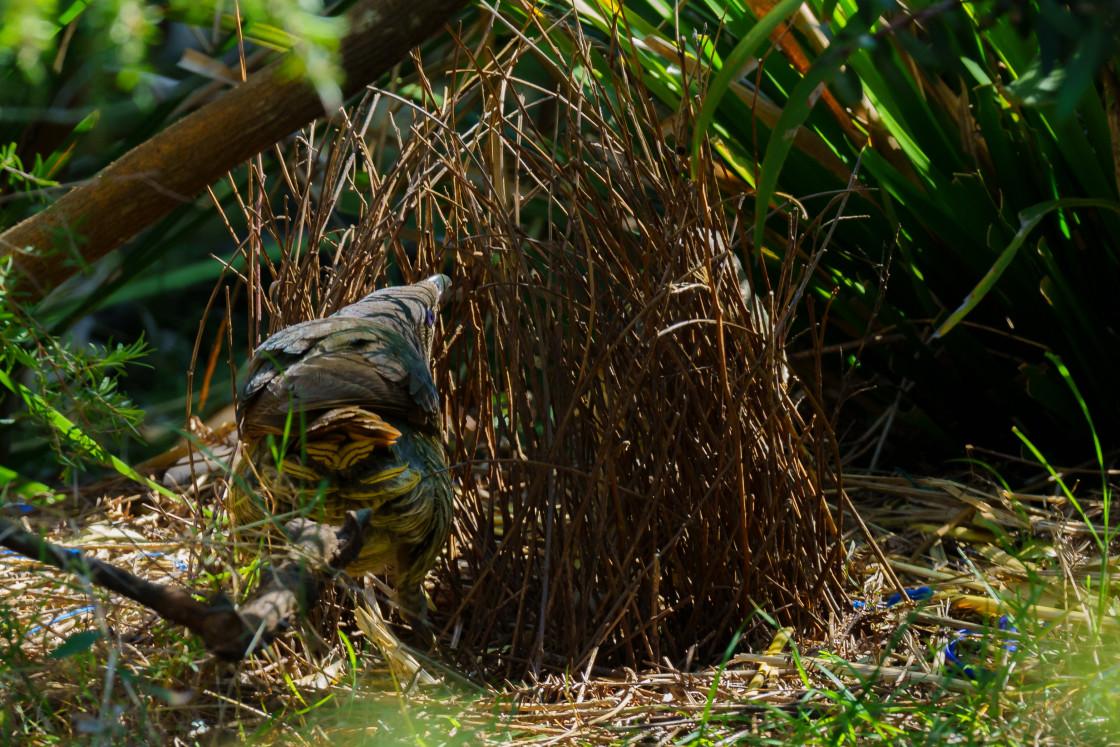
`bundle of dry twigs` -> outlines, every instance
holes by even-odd
[[[453,544],[438,572],[436,595],[446,641],[472,669],[515,677],[533,671],[718,657],[735,631],[762,609],[783,623],[821,623],[837,607],[834,546],[839,533],[823,497],[830,461],[824,426],[808,405],[796,409],[783,351],[798,282],[794,239],[779,277],[747,279],[752,247],[738,203],[721,192],[707,163],[694,181],[674,146],[690,132],[691,102],[674,112],[660,111],[617,65],[610,87],[577,73],[598,52],[586,38],[573,34],[570,68],[551,67],[526,39],[503,49],[494,64],[462,62],[468,70],[445,92],[420,75],[424,106],[386,92],[371,93],[324,148],[301,142],[300,157],[280,177],[258,174],[259,190],[245,197],[250,314],[266,310],[271,330],[332,311],[378,286],[446,271],[454,280],[453,296],[445,301],[433,365],[444,403],[458,502]],[[372,148],[365,140],[370,120],[391,116],[406,133]],[[362,197],[362,219],[342,228],[333,211],[347,192]],[[523,69],[543,63],[553,89],[518,78]],[[271,233],[283,250],[274,263],[260,249]],[[530,101],[513,90],[541,92]],[[253,322],[254,343],[265,331]]]

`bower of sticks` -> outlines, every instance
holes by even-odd
[[[230,179],[240,210],[223,213],[238,250],[215,259],[226,266],[199,331],[197,364],[187,377],[188,399],[206,401],[213,372],[223,358],[235,366],[269,335],[296,322],[329,314],[373,290],[444,272],[454,281],[440,310],[432,366],[440,397],[455,493],[453,536],[428,580],[439,660],[475,682],[523,681],[578,671],[592,677],[668,666],[682,670],[718,664],[738,635],[763,644],[783,625],[819,635],[847,609],[841,585],[835,442],[824,414],[820,381],[799,381],[784,355],[812,252],[800,236],[777,237],[786,250],[762,273],[742,185],[714,166],[703,149],[700,164],[686,158],[695,101],[671,112],[645,98],[618,65],[611,98],[587,70],[592,45],[573,32],[570,66],[553,67],[522,38],[484,64],[462,48],[453,77],[416,65],[408,98],[395,90],[370,90],[360,104],[277,146],[282,167],[265,167],[261,158]],[[209,697],[185,709],[205,721],[265,717],[248,702],[286,690],[270,678],[281,670],[298,686],[330,681],[354,635],[355,587],[342,579],[301,625],[230,682],[201,645],[147,611],[25,561],[11,561],[8,610],[36,631],[27,654],[40,660],[92,616],[98,630],[77,642],[113,641],[109,672],[157,659],[172,706],[200,691]],[[253,588],[263,548],[236,544],[226,519],[226,480],[236,432],[228,409],[206,423],[188,411],[191,442],[136,469],[179,490],[178,500],[118,478],[85,488],[74,504],[27,527],[147,578],[244,599]],[[92,681],[100,660],[46,657],[36,676],[58,682]],[[100,697],[60,688],[78,712]]]
[[[498,64],[474,66],[462,52],[468,74],[436,83],[419,74],[424,106],[387,91],[371,91],[360,106],[289,143],[284,174],[256,171],[241,199],[249,232],[235,230],[244,253],[251,342],[292,323],[330,313],[375,288],[445,272],[454,280],[441,311],[432,367],[441,396],[457,500],[452,540],[430,580],[443,655],[486,677],[714,660],[739,630],[772,633],[774,623],[821,628],[839,607],[836,548],[840,530],[824,499],[832,462],[828,434],[812,392],[794,378],[783,357],[798,281],[792,259],[802,249],[792,238],[780,278],[755,277],[745,218],[704,162],[694,180],[679,148],[690,135],[691,110],[664,111],[645,99],[609,100],[593,79],[577,79],[571,68],[548,70],[553,89],[512,85],[529,51],[520,43],[504,50]],[[353,225],[334,216],[341,200],[361,199],[361,220]],[[282,249],[278,260],[260,251],[270,235]],[[586,41],[573,37],[574,55],[590,54]],[[614,91],[640,91],[619,79]],[[513,91],[539,91],[531,100]]]

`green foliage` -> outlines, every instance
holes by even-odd
[[[113,71],[112,86],[144,102],[154,102],[160,81],[152,78],[152,57],[163,38],[160,25],[170,20],[223,31],[225,39],[214,51],[227,51],[235,39],[238,23],[225,4],[170,0],[169,4],[141,0],[73,0],[62,5],[55,0],[8,0],[0,8],[4,19],[0,27],[0,73],[8,82],[6,95],[0,95],[0,104],[14,104],[13,98],[31,94],[31,105],[51,105],[44,84],[59,74],[76,48],[82,64]],[[325,16],[322,2],[247,0],[238,4],[243,38],[249,43],[292,53],[288,63],[293,74],[306,74],[331,106],[340,104],[337,45],[348,29],[344,18]]]
[[[19,305],[12,302],[8,286],[12,263],[10,259],[0,271],[0,383],[7,390],[1,400],[15,396],[26,406],[26,411],[13,414],[7,421],[6,426],[35,424],[46,433],[61,464],[81,468],[91,460],[101,463],[116,463],[97,444],[105,439],[120,440],[124,434],[138,435],[137,428],[144,416],[118,388],[118,378],[126,365],[144,357],[146,345],[142,339],[131,344],[105,348],[94,346],[72,347],[41,330]],[[29,382],[30,386],[19,383],[16,373]]]
[[[1120,205],[1113,165],[1115,104],[1108,88],[1116,73],[1118,2],[1068,4],[1044,0],[1012,4],[897,3],[892,0],[816,0],[800,8],[776,3],[760,24],[752,9],[770,4],[708,1],[678,8],[649,0],[633,0],[623,6],[577,3],[580,21],[633,67],[651,93],[671,109],[706,86],[692,130],[669,131],[668,139],[695,144],[704,133],[737,181],[729,190],[754,193],[755,229],[744,246],[744,261],[772,257],[785,240],[784,219],[771,211],[790,213],[829,250],[811,276],[812,296],[825,302],[837,288],[841,295],[831,307],[831,343],[857,342],[870,331],[901,336],[901,342],[864,347],[860,372],[878,384],[884,405],[901,392],[904,419],[927,432],[919,448],[955,450],[962,441],[1013,448],[1012,422],[1060,454],[1070,432],[1085,433],[1084,418],[1046,352],[1056,355],[1077,373],[1087,405],[1107,424],[1100,433],[1109,445],[1120,441],[1120,401],[1114,395],[1110,372],[1120,361],[1112,292],[1120,281]],[[848,184],[854,189],[838,222],[830,214]]]
[[[1100,528],[1094,525],[1094,518],[1077,498],[1060,472],[1049,462],[1032,441],[1016,428],[1015,433],[1038,462],[1045,467],[1054,481],[1085,523],[1098,553],[1104,558],[1108,557],[1110,548],[1120,530],[1120,523],[1112,525],[1112,488],[1109,482],[1109,473],[1099,438],[1087,405],[1069,370],[1055,356],[1049,355],[1050,359],[1066,383],[1082,411],[1091,434],[1094,453],[1101,477]],[[1111,589],[1112,568],[1109,562],[1100,563],[1097,589]],[[1098,593],[1097,619],[1103,619],[1107,614],[1112,600],[1109,594]],[[1094,625],[1094,633],[1099,639],[1101,630]]]
[[[1038,52],[1018,78],[1007,84],[1005,90],[1010,99],[1029,106],[1055,105],[1057,114],[1062,117],[1072,115],[1083,98],[1093,86],[1096,72],[1110,61],[1116,52],[1120,4],[1112,0],[1093,0],[1075,3],[1041,0],[1035,3],[1023,3],[1011,10],[1009,19],[1021,37],[1027,38],[1033,33],[1037,40]]]
[[[108,439],[119,444],[125,436],[138,437],[144,414],[117,385],[127,366],[148,354],[143,336],[127,344],[73,344],[43,328],[38,320],[13,298],[11,287],[16,258],[8,257],[0,267],[0,389],[0,404],[7,416],[3,423],[10,435],[17,426],[25,437],[36,431],[45,435],[60,466],[83,469],[92,463],[111,465],[118,471],[131,477],[140,477],[120,460],[104,451],[100,444]],[[31,171],[24,170],[13,145],[0,149],[0,158],[7,190],[25,189],[47,183],[43,174],[54,167],[38,159]],[[0,467],[0,485],[27,497],[45,492],[46,487],[7,467]]]
[[[94,644],[103,638],[101,630],[88,630],[79,632],[67,637],[65,641],[54,649],[48,654],[48,658],[65,658],[84,653],[90,650]]]
[[[31,192],[37,188],[57,186],[57,182],[50,180],[47,176],[58,164],[59,159],[46,162],[37,154],[35,161],[29,169],[22,163],[16,148],[15,142],[0,147],[0,184],[5,191],[20,189],[31,198]]]
[[[60,262],[80,265],[81,274],[33,308],[24,308],[10,293],[11,264],[3,270],[0,342],[4,379],[4,461],[19,455],[18,469],[3,467],[0,483],[27,496],[45,487],[27,478],[55,478],[59,463],[68,469],[100,462],[128,474],[128,467],[100,445],[113,443],[119,455],[137,446],[145,451],[139,428],[144,415],[135,400],[154,402],[160,416],[145,423],[145,436],[155,435],[158,449],[182,426],[184,375],[192,359],[194,338],[211,286],[223,269],[197,249],[229,238],[210,201],[190,201],[94,268],[82,263],[82,226],[69,226],[60,234]],[[189,46],[215,62],[236,68],[239,56],[239,27],[226,4],[124,0],[32,3],[0,0],[0,232],[38,211],[75,182],[89,177],[177,118],[213,72],[205,66],[179,66]],[[335,60],[339,41],[347,30],[344,18],[323,16],[321,3],[293,2],[240,2],[241,32],[249,56],[258,48],[286,51],[291,74],[309,74],[328,105],[338,103]],[[228,368],[220,365],[212,379],[215,405],[229,400]],[[168,272],[157,260],[189,250],[195,252],[182,272]],[[237,202],[228,184],[218,184],[213,194],[226,209]],[[149,368],[128,366],[147,352],[146,339],[159,348]],[[129,371],[127,395],[119,380]]]
[[[39,82],[45,74],[44,54],[52,39],[58,32],[58,26],[54,21],[57,11],[57,2],[50,0],[13,0],[4,5],[4,22],[0,29],[0,66],[8,68],[15,64],[29,83]]]

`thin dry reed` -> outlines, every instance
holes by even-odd
[[[467,669],[491,676],[519,677],[536,672],[717,659],[745,620],[761,625],[756,608],[783,624],[814,625],[839,608],[835,525],[823,496],[829,472],[823,425],[797,412],[783,359],[785,326],[774,329],[792,299],[796,273],[791,259],[775,274],[772,291],[751,297],[731,255],[750,254],[738,195],[721,194],[712,178],[692,180],[674,145],[688,135],[692,101],[677,112],[658,111],[618,63],[608,87],[586,74],[599,50],[575,31],[529,29],[530,37],[477,59],[463,47],[447,90],[418,75],[423,105],[386,91],[372,92],[324,146],[301,140],[286,172],[270,175],[243,201],[248,219],[284,249],[279,263],[251,250],[249,308],[267,313],[270,330],[332,311],[376,287],[446,271],[455,287],[444,308],[434,364],[443,403],[458,499],[454,536],[435,577],[436,622],[443,627],[442,648]],[[333,213],[340,196],[348,192],[362,198],[362,219],[350,228]]]

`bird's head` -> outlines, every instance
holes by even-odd
[[[373,292],[356,303],[337,312],[335,317],[363,317],[379,323],[388,323],[398,328],[402,327],[413,334],[426,358],[430,358],[431,350],[441,298],[451,284],[450,277],[438,273],[414,284],[383,288]]]
[[[417,335],[421,343],[421,347],[427,357],[430,358],[436,323],[441,300],[444,292],[451,286],[451,280],[447,275],[437,274],[410,286],[405,286],[402,290],[416,289],[415,295],[420,301],[421,308],[417,309],[410,317],[414,323]]]

